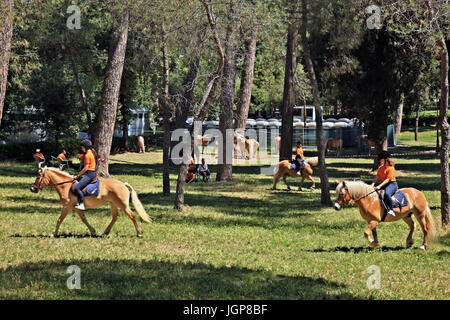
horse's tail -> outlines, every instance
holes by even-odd
[[[424,213],[425,219],[425,228],[427,231],[427,240],[431,243],[437,242],[438,238],[438,233],[436,229],[436,225],[435,223],[429,207],[427,203]]]
[[[310,158],[308,158],[305,160],[305,164],[306,163],[313,169],[319,165],[318,157],[314,157]]]
[[[137,194],[133,187],[130,184],[126,183],[125,182],[125,186],[131,191],[131,197],[133,205],[135,209],[141,218],[146,222],[150,223],[152,222],[150,216],[146,213],[144,208],[142,204],[138,198]]]

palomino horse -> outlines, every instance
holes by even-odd
[[[112,214],[112,220],[105,230],[104,235],[109,234],[118,217],[119,209],[123,210],[129,217],[132,221],[136,229],[138,237],[141,237],[143,232],[137,223],[136,218],[129,206],[129,199],[131,193],[131,200],[136,211],[143,220],[150,224],[151,220],[139,200],[136,192],[131,185],[119,181],[115,179],[102,179],[100,185],[100,191],[98,196],[86,196],[84,203],[87,209],[100,207],[109,201]],[[77,203],[77,197],[73,194],[70,191],[74,176],[55,168],[49,168],[45,167],[39,169],[39,175],[29,189],[36,194],[41,190],[47,187],[53,187],[57,192],[60,198],[60,201],[63,207],[55,228],[51,236],[57,236],[60,225],[71,211],[75,210],[80,217],[82,221],[88,228],[92,236],[96,236],[96,231],[88,222],[83,211],[73,208]]]
[[[328,139],[326,146],[326,153],[328,150],[335,149],[336,148],[338,156],[342,151],[342,143],[343,145],[342,139]]]
[[[278,182],[282,176],[288,190],[291,190],[288,184],[286,179],[288,175],[295,177],[300,177],[297,173],[297,169],[290,169],[291,164],[289,160],[284,160],[278,163],[278,169],[274,177],[274,182],[272,190],[275,190]],[[300,192],[302,189],[302,185],[305,179],[306,178],[312,182],[311,190],[315,188],[315,183],[311,176],[313,173],[314,168],[318,167],[318,157],[313,157],[305,160],[305,168],[301,172],[301,176],[302,179],[299,188]]]
[[[144,137],[142,136],[138,136],[137,138],[137,142],[139,149],[139,153],[145,153],[145,148]]]
[[[256,140],[252,138],[253,139],[248,139],[243,136],[239,134],[235,134],[234,139],[234,148],[233,152],[236,158],[239,156],[243,158],[245,158],[249,160],[253,158],[256,158],[257,154],[257,151],[259,147],[259,142]],[[249,156],[246,156],[245,151],[247,151],[248,155]]]
[[[378,242],[376,230],[377,225],[383,220],[384,207],[381,205],[374,187],[361,181],[347,182],[345,181],[337,184],[336,192],[337,198],[334,206],[336,210],[340,210],[342,204],[346,204],[353,200],[357,205],[361,215],[369,224],[364,233],[365,238],[368,240],[372,247],[377,248],[380,246]],[[395,216],[385,214],[385,222],[392,222],[403,219],[410,229],[406,242],[407,249],[413,245],[413,241],[412,236],[415,229],[415,224],[411,217],[413,213],[420,225],[424,234],[423,245],[419,248],[424,250],[429,248],[429,242],[433,241],[436,237],[436,233],[435,224],[426,199],[423,193],[414,188],[404,188],[400,191],[403,191],[408,201],[408,205],[401,208],[394,208]],[[370,240],[370,232],[372,232],[374,240]]]
[[[200,144],[202,147],[202,152],[201,152],[203,155],[205,147],[208,147],[210,143],[213,138],[212,136],[207,134],[208,135],[200,136],[202,135],[197,135],[195,140],[194,141],[194,145],[197,149],[198,148]]]
[[[278,137],[275,137],[274,141],[274,145],[275,149],[278,151],[278,155],[280,152],[281,140],[281,136],[276,136]]]

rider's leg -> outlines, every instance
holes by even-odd
[[[95,171],[88,171],[86,173],[75,187],[75,192],[77,196],[78,200],[78,204],[80,204],[84,203],[84,195],[82,190],[95,178]]]
[[[398,190],[398,186],[396,182],[394,181],[395,182],[391,182],[386,186],[385,191],[385,195],[384,199],[386,206],[388,210],[388,214],[394,215],[395,217],[395,213],[393,211],[392,197],[394,193]]]

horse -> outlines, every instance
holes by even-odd
[[[257,156],[257,151],[259,147],[259,142],[256,140],[252,138],[253,139],[248,139],[243,136],[240,134],[235,134],[234,137],[234,145],[233,152],[235,156],[236,157],[240,156],[249,160]],[[245,151],[247,151],[248,155],[249,156],[246,156]]]
[[[248,158],[249,160],[256,157],[257,155],[257,151],[259,147],[259,142],[254,139],[245,139],[245,148],[248,154]]]
[[[277,136],[274,140],[274,146],[277,151],[278,149],[278,153],[280,153],[281,140],[281,136]]]
[[[276,186],[280,178],[282,177],[286,185],[288,190],[291,190],[288,184],[286,179],[288,175],[295,177],[300,177],[297,173],[297,169],[291,169],[291,164],[289,160],[284,160],[279,162],[277,171],[274,178],[273,190],[276,190]],[[305,160],[305,168],[301,172],[301,176],[302,179],[298,190],[302,192],[302,186],[305,178],[312,182],[311,190],[315,189],[315,183],[311,176],[313,173],[314,168],[318,167],[318,157],[313,157]]]
[[[342,139],[328,139],[326,146],[326,153],[328,150],[335,149],[336,148],[338,156],[342,151],[342,146],[343,142]]]
[[[137,138],[137,142],[139,149],[139,153],[145,153],[145,148],[144,137],[142,136],[138,136]]]
[[[201,152],[203,155],[205,147],[207,147],[210,143],[212,139],[212,136],[208,135],[203,136],[199,135],[197,135],[195,140],[194,141],[194,145],[198,148],[199,145],[202,145],[202,152]]]
[[[137,223],[136,218],[129,206],[129,202],[130,194],[134,208],[142,219],[150,224],[151,220],[144,208],[139,200],[136,192],[131,185],[111,178],[112,179],[102,179],[100,185],[100,190],[98,196],[86,196],[84,203],[87,209],[99,207],[109,202],[112,215],[112,220],[105,230],[104,235],[109,234],[118,217],[119,209],[123,210],[127,216],[131,219],[136,229],[138,238],[142,236],[143,232]],[[60,225],[71,211],[75,210],[80,217],[82,221],[88,228],[92,236],[96,236],[96,231],[88,222],[83,211],[74,208],[77,203],[77,198],[70,190],[75,177],[67,173],[56,168],[45,167],[39,169],[39,173],[35,181],[30,188],[30,192],[37,193],[47,187],[53,187],[57,192],[60,198],[60,201],[63,207],[51,237],[57,236]]]
[[[361,141],[365,142],[368,148],[369,156],[371,152],[371,148],[373,147],[375,148],[376,146],[376,142],[373,140],[369,139],[367,135],[362,135],[364,136],[360,136]]]
[[[345,181],[337,183],[336,194],[337,198],[334,206],[336,210],[340,210],[342,205],[354,201],[358,207],[362,218],[368,222],[368,226],[364,232],[364,236],[373,248],[380,248],[377,236],[376,228],[379,223],[383,221],[384,208],[379,201],[378,195],[373,186],[366,184],[361,181],[354,181],[352,182]],[[426,199],[422,192],[414,188],[402,188],[401,191],[403,191],[408,201],[408,205],[401,208],[394,208],[395,217],[387,214],[386,213],[384,221],[389,222],[393,222],[402,219],[409,226],[410,231],[406,240],[406,247],[410,248],[413,244],[412,236],[415,229],[415,224],[411,217],[413,213],[422,228],[423,234],[423,244],[420,249],[425,250],[429,248],[429,243],[435,240],[437,236],[435,224]],[[370,232],[372,232],[374,240],[370,239]]]

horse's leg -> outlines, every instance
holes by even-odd
[[[377,235],[377,232],[375,227],[372,231],[372,234],[374,239],[373,241],[374,247],[378,248],[379,246]]]
[[[418,210],[416,208],[414,213],[420,225],[423,232],[423,245],[419,248],[425,250],[429,248],[428,242],[427,241],[428,229],[426,225],[425,214],[425,212],[421,212]]]
[[[138,224],[136,218],[134,214],[128,206],[126,206],[123,210],[129,217],[132,221],[136,229],[138,238],[139,237],[142,237],[143,230],[141,228]]]
[[[403,219],[410,229],[410,231],[407,237],[406,242],[406,248],[410,248],[413,244],[413,239],[412,237],[415,230],[415,224],[411,217],[407,217],[409,216],[403,218]]]
[[[117,220],[118,218],[118,210],[117,206],[116,206],[112,203],[110,203],[110,207],[112,215],[112,220],[105,230],[103,234],[108,236],[113,226]]]
[[[287,179],[288,174],[287,173],[283,175],[283,179],[286,185],[288,190],[291,190],[290,186],[288,185],[287,181],[286,177]]]
[[[69,212],[72,210],[72,207],[63,207],[59,218],[58,218],[56,226],[52,234],[51,233],[51,237],[57,236],[58,235],[58,231],[60,226]]]
[[[276,190],[276,186],[281,176],[279,173],[280,172],[277,172],[274,177],[274,181],[273,188],[271,189]]]
[[[91,236],[96,236],[96,232],[95,230],[88,222],[83,211],[81,210],[76,209],[76,211],[83,223],[88,227],[89,231],[91,234]]]
[[[371,222],[370,220],[368,227],[365,229],[364,234],[365,237],[373,248],[377,248],[379,247],[379,243],[376,241],[372,241],[370,238],[370,233],[375,229],[379,222],[374,220],[372,220]],[[376,230],[375,233],[376,235]]]
[[[302,191],[302,186],[305,179],[305,178],[302,174],[302,177],[299,187],[299,189],[297,190]]]
[[[311,176],[309,174],[307,177],[312,183],[312,185],[310,189],[313,190],[315,189],[315,183]]]

